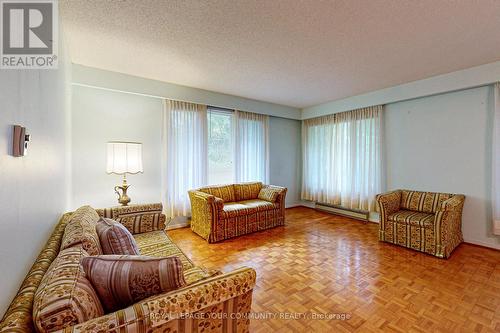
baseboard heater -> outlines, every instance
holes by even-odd
[[[335,205],[330,205],[330,204],[315,202],[315,208],[322,211],[355,219],[367,222],[369,219],[369,212],[367,211],[353,209],[349,209],[341,206]]]

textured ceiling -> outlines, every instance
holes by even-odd
[[[334,1],[306,0],[230,0],[226,1],[156,0],[60,0],[60,9],[73,63],[255,99],[297,107],[304,107],[470,67],[500,60],[500,0],[463,0],[449,1],[427,0],[356,0]]]

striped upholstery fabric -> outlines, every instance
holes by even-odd
[[[135,239],[142,255],[154,257],[169,257],[174,256],[180,259],[182,263],[184,278],[188,285],[215,275],[221,274],[221,271],[207,269],[199,266],[195,266],[193,263],[182,251],[168,236],[164,231],[157,231],[155,232],[135,235]]]
[[[250,184],[235,184],[235,189],[241,186],[240,190],[235,190],[237,197],[241,196],[246,197],[253,197],[253,199],[242,200],[234,202],[219,202],[215,196],[206,194],[197,190],[189,191],[192,215],[191,220],[191,230],[196,233],[211,243],[238,236],[283,225],[285,216],[285,198],[287,189],[282,187],[274,186],[268,186],[277,193],[277,197],[274,203],[266,200],[256,199],[262,187],[262,183],[252,183]],[[246,188],[242,192],[241,188]]]
[[[222,219],[234,217],[239,216],[243,216],[251,214],[256,212],[258,210],[254,207],[248,206],[240,203],[234,202],[230,202],[232,203],[225,203],[223,209],[220,213],[220,215]]]
[[[422,192],[405,190],[398,190],[391,192],[377,195],[377,202],[380,214],[380,226],[379,236],[380,240],[406,247],[443,258],[448,258],[452,252],[463,240],[461,228],[462,213],[465,196],[443,193]]]
[[[104,256],[98,256],[86,257],[82,259],[81,264],[88,278],[92,283],[106,311],[111,312],[124,308],[136,302],[151,296],[177,289],[187,284],[183,278],[182,263],[178,257],[157,258],[142,256],[118,255],[106,255]]]
[[[199,191],[209,194],[221,199],[225,202],[232,202],[236,200],[235,193],[235,189],[233,185],[229,185],[211,186],[200,188]]]
[[[242,268],[229,273],[212,277],[180,289],[149,298],[124,309],[84,323],[65,329],[63,333],[82,333],[95,332],[118,333],[156,332],[223,332],[248,333],[250,323],[247,315],[250,311],[252,299],[252,290],[255,285],[256,276],[254,269]],[[172,317],[165,314],[172,314]]]
[[[85,251],[87,251],[89,255],[98,255],[103,253],[100,245],[100,241],[96,231],[96,227],[99,217],[95,210],[89,206],[84,206],[77,209],[73,214],[71,220],[66,227],[62,240],[61,250],[77,245],[81,244]]]
[[[122,333],[183,331],[188,332],[190,328],[199,327],[208,328],[212,331],[223,332],[249,332],[249,322],[246,316],[250,310],[252,298],[252,291],[255,285],[255,269],[243,268],[225,274],[195,266],[169,238],[163,231],[150,232],[150,241],[147,233],[134,235],[140,251],[144,255],[156,255],[165,256],[169,254],[180,256],[184,269],[184,278],[188,286],[148,298],[118,311],[89,320],[81,324],[65,327],[61,332],[99,332]],[[33,314],[34,295],[52,263],[59,253],[65,228],[75,213],[68,213],[63,215],[26,277],[17,293],[0,322],[0,333],[15,333],[36,332],[34,325]],[[149,215],[153,206],[162,210],[160,203],[151,205],[138,205],[130,208],[138,217],[142,214]],[[159,310],[178,315],[173,317],[157,316]],[[222,207],[222,199],[210,201],[216,207]],[[122,210],[113,208],[98,210],[100,216],[104,216],[104,211]],[[81,246],[76,245],[65,251],[81,250]],[[163,213],[159,220],[166,221]],[[187,315],[180,319],[179,314]],[[215,197],[202,193],[208,197]]]
[[[438,209],[443,202],[453,196],[452,194],[444,193],[422,192],[405,190],[401,190],[401,208],[406,210],[419,211],[426,213],[430,213],[434,214]]]
[[[174,256],[178,257],[181,261],[183,265],[184,270],[194,267],[194,265],[192,262],[168,236],[165,231],[157,231],[149,233],[143,234],[139,234],[134,236],[136,242],[139,248],[141,255],[149,256],[154,257],[165,257]]]
[[[65,327],[78,324],[103,315],[103,309],[100,301],[90,282],[86,277],[80,266],[80,259],[89,258],[85,250],[81,247],[72,247],[61,251],[57,257],[52,263],[47,272],[44,276],[36,292],[33,305],[33,314],[35,323],[39,332],[51,332],[59,330]]]
[[[410,225],[414,225],[424,227],[433,227],[435,215],[422,212],[405,210],[400,210],[395,213],[388,216],[388,220],[400,223],[406,223]]]
[[[224,206],[224,201],[221,199],[209,194],[195,190],[188,192],[190,199],[192,215],[191,220],[191,230],[205,239],[208,240],[212,231],[212,227],[216,222]]]
[[[258,199],[255,199],[251,200],[245,200],[238,202],[248,207],[254,208],[258,211],[261,211],[273,209],[279,209],[281,205],[267,201]]]
[[[248,215],[253,214],[259,211],[263,211],[275,209],[278,209],[279,207],[268,201],[255,199],[253,200],[246,200],[238,202],[230,203],[225,203],[220,215],[221,219],[225,219],[240,216]]]
[[[260,182],[249,182],[247,183],[242,183],[234,184],[235,196],[235,200],[231,200],[234,201],[240,201],[244,200],[257,199],[262,188],[262,183]]]
[[[200,266],[195,266],[189,269],[183,270],[183,275],[187,285],[191,285],[192,284],[211,277],[213,276],[222,275],[223,273],[222,271],[215,269],[208,269],[204,267]]]
[[[135,240],[130,232],[121,224],[113,220],[106,218],[101,218],[96,226],[96,231],[98,235],[103,253],[103,254],[110,255],[114,254],[119,255],[140,255],[140,253]]]
[[[97,210],[98,215],[102,217],[110,218],[122,224],[133,234],[145,233],[165,229],[165,223],[166,219],[164,214],[162,212],[163,208],[161,203],[154,204],[135,205],[125,206],[120,206]]]

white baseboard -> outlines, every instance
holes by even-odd
[[[167,225],[166,230],[170,230],[175,229],[182,228],[190,226],[190,219],[189,217],[185,217],[181,216],[179,217],[174,218],[170,221],[167,221]]]
[[[285,203],[285,208],[291,208],[295,207],[304,206],[303,203],[299,202],[296,202],[292,203]]]
[[[500,221],[494,221],[494,225],[493,232],[494,235],[499,236],[500,234]]]
[[[500,250],[500,244],[493,244],[484,242],[484,241],[472,239],[466,238],[464,238],[464,242],[489,248],[493,249]]]
[[[167,226],[166,229],[166,230],[170,230],[182,228],[189,227],[190,225],[190,224],[186,222],[187,223],[177,224],[172,224]]]
[[[306,201],[302,200],[297,202],[291,203],[287,203],[285,204],[285,208],[291,208],[296,207],[303,206],[311,208],[314,208],[315,206],[314,202]]]

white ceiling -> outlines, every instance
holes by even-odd
[[[430,0],[345,0],[341,1],[301,0],[219,0],[209,1],[175,0],[60,0],[60,10],[73,62],[93,67],[300,108],[388,87],[432,76],[500,60],[500,0],[464,0],[458,1]]]

